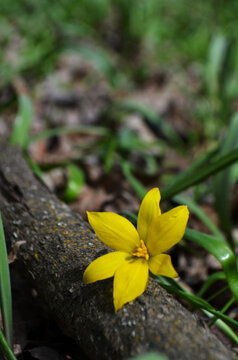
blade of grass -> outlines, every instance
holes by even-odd
[[[5,338],[3,333],[2,332],[0,328],[0,347],[2,352],[6,358],[8,360],[17,360],[12,351],[8,343]]]
[[[221,312],[224,313],[226,312],[235,301],[235,299],[233,296],[225,305],[222,309]],[[211,320],[210,324],[209,322],[209,327],[211,327],[217,320],[218,319],[214,316]]]
[[[52,129],[48,129],[28,138],[27,143],[28,146],[30,143],[49,138],[49,137],[56,136],[72,134],[85,134],[103,136],[108,135],[108,129],[104,127],[84,126],[78,126],[74,127],[60,127]]]
[[[215,204],[222,228],[226,231],[229,241],[229,242],[233,243],[232,236],[232,227],[230,209],[230,196],[233,184],[236,179],[233,177],[234,171],[234,166],[231,166],[215,176],[214,181],[214,186]],[[221,149],[220,154],[223,155],[238,147],[237,141],[238,125],[238,113],[235,113],[232,119]]]
[[[192,175],[199,169],[211,160],[217,154],[218,150],[218,148],[215,148],[211,150],[206,152],[198,157],[199,158],[195,159],[189,167],[178,174],[175,175],[170,181],[168,186],[171,187],[175,185],[175,187],[177,183],[183,183],[183,181],[184,181]]]
[[[28,164],[33,171],[39,178],[43,179],[43,171],[41,169],[34,161],[27,153],[25,153],[25,157],[28,163]]]
[[[236,149],[226,154],[215,160],[208,165],[198,170],[191,172],[189,177],[187,176],[182,178],[182,176],[178,179],[174,181],[162,190],[162,200],[166,200],[184,190],[201,182],[211,176],[215,174],[234,163],[238,160],[238,149]]]
[[[206,81],[208,90],[211,96],[217,96],[219,91],[219,89],[220,83],[219,85],[221,73],[224,65],[224,61],[227,53],[228,43],[228,42],[227,38],[220,34],[216,34],[213,38],[211,44],[209,54],[206,71]]]
[[[16,118],[15,122],[11,135],[10,139],[10,143],[13,145],[15,144],[19,144],[23,150],[26,147],[27,143],[28,135],[31,124],[33,112],[33,108],[31,100],[26,94],[19,94],[18,101],[18,114]]]
[[[165,288],[168,291],[177,295],[182,298],[186,300],[194,306],[200,309],[203,309],[214,315],[218,318],[222,320],[227,324],[236,330],[238,330],[238,322],[232,319],[228,316],[219,311],[215,310],[208,302],[192,294],[178,289],[170,285],[164,283],[160,285]]]
[[[201,233],[197,231],[187,228],[185,232],[184,238],[197,244],[203,247],[217,259],[223,267],[226,278],[231,291],[238,302],[238,271],[236,258],[234,253],[226,242],[221,238]]]
[[[73,164],[69,164],[67,168],[68,169],[69,177],[67,186],[63,195],[62,198],[65,202],[71,202],[75,200],[81,191],[83,186],[85,182],[84,178],[84,174],[82,170],[78,167]]]
[[[224,286],[224,287],[220,289],[214,293],[206,299],[209,303],[210,302],[217,297],[223,293],[230,288],[228,286]]]
[[[224,272],[218,272],[211,274],[203,284],[201,288],[198,292],[197,295],[200,297],[204,296],[203,295],[211,285],[215,282],[219,280],[224,280],[226,279],[225,274]]]
[[[236,334],[225,322],[220,319],[217,319],[216,317],[216,325],[229,337],[237,344],[238,344],[238,336]],[[211,315],[210,312],[209,312],[204,309],[202,311],[210,318],[214,318],[214,315]]]
[[[181,291],[185,293],[191,294],[189,291],[178,282],[174,279],[161,276],[155,276],[159,281],[159,283],[163,288],[163,284],[164,285],[170,286],[170,292],[174,293],[176,289]],[[238,337],[230,327],[223,320],[219,319],[216,318],[216,325],[226,334],[236,343],[238,344]],[[214,315],[210,312],[206,310],[203,308],[199,309],[206,314],[209,318],[213,319]]]
[[[108,173],[110,172],[112,168],[114,155],[117,147],[118,145],[116,139],[113,137],[111,137],[108,141],[105,155],[104,160],[104,168],[106,173]]]
[[[133,188],[137,194],[141,199],[145,196],[146,192],[146,191],[145,187],[141,184],[139,180],[136,179],[133,175],[131,171],[131,166],[129,162],[125,161],[121,161],[122,169],[124,175]]]
[[[12,309],[11,290],[9,270],[7,252],[3,227],[1,216],[0,212],[0,300],[1,310],[4,328],[5,335],[8,343],[12,348]]]

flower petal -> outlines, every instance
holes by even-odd
[[[114,276],[114,274],[117,268],[129,257],[128,253],[122,252],[113,252],[102,256],[93,261],[86,269],[83,275],[83,282],[87,284],[90,283],[96,282],[96,281],[105,279]]]
[[[115,310],[116,311],[120,310],[124,304],[133,300],[142,294],[145,290],[147,286],[149,273],[148,262],[144,259],[138,259],[127,261],[120,266],[116,271],[115,274],[113,286],[113,298]]]
[[[131,253],[135,250],[136,246],[140,246],[139,235],[131,222],[125,218],[117,214],[110,212],[87,212],[90,225],[92,226],[96,234],[100,240],[111,248],[115,250]]]
[[[170,255],[166,254],[160,254],[156,256],[152,256],[149,260],[149,268],[151,272],[155,275],[160,275],[169,277],[173,278],[178,277],[178,273],[175,270],[172,264]]]
[[[147,242],[147,247],[149,251],[150,255],[154,256],[166,251],[174,245],[181,240],[184,234],[188,219],[189,213],[187,206],[179,206],[163,214],[158,218],[155,216],[152,221],[150,227],[148,231]]]
[[[141,204],[138,215],[137,228],[139,234],[141,239],[146,243],[147,241],[147,235],[151,222],[154,217],[159,217],[161,214],[160,206],[159,205],[161,197],[160,192],[158,188],[154,188],[148,192],[144,198]]]

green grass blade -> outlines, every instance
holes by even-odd
[[[234,253],[229,246],[223,239],[209,235],[201,233],[197,231],[187,228],[185,232],[184,238],[197,244],[203,247],[215,257],[221,264],[223,268],[229,287],[235,298],[238,302],[238,271],[236,258]]]
[[[220,319],[216,319],[216,325],[231,339],[237,344],[238,344],[238,337],[234,331],[223,321]],[[210,318],[212,318],[215,316],[213,315],[212,315],[204,309],[203,308],[203,312]]]
[[[114,157],[115,152],[118,145],[117,142],[114,137],[111,137],[108,141],[106,149],[106,152],[104,158],[104,168],[106,173],[109,173],[112,169]]]
[[[12,309],[11,290],[9,270],[8,262],[8,258],[6,246],[1,214],[0,215],[0,299],[1,311],[3,320],[4,330],[8,344],[12,347]]]
[[[23,149],[26,147],[27,143],[28,136],[31,124],[33,113],[33,108],[31,100],[26,94],[20,94],[18,99],[19,103],[18,114],[15,121],[14,127],[11,134],[10,141],[11,144],[19,144]]]
[[[222,313],[225,313],[231,306],[235,301],[235,299],[233,296],[225,305],[221,310]],[[209,328],[210,327],[217,321],[217,318],[214,316],[209,324]]]
[[[27,143],[28,146],[30,143],[49,138],[53,136],[58,136],[72,134],[85,134],[103,136],[108,135],[108,129],[103,127],[85,126],[81,125],[83,126],[67,127],[60,127],[52,129],[48,129],[28,138]]]
[[[130,163],[126,161],[122,161],[122,167],[123,173],[126,178],[133,188],[137,194],[141,199],[145,196],[146,192],[146,190],[144,186],[142,185],[140,181],[135,178],[131,171],[131,167]]]
[[[203,181],[209,177],[217,173],[231,165],[237,161],[238,161],[238,148],[226,154],[213,161],[205,166],[205,165],[200,169],[196,169],[196,171],[192,171],[189,176],[181,177],[174,181],[162,190],[162,200],[168,199],[182,191]]]
[[[34,173],[41,179],[43,179],[43,172],[40,167],[36,164],[32,158],[26,153],[25,156],[26,161],[27,159],[28,164]]]
[[[220,173],[215,176],[214,181],[214,186],[215,204],[217,212],[219,216],[220,222],[222,227],[226,232],[230,241],[232,242],[232,227],[230,209],[230,196],[231,192],[235,179],[233,175],[234,173],[234,166],[233,166],[226,169]],[[237,139],[238,129],[238,112],[232,118],[232,119],[221,149],[221,155],[223,155],[238,147]]]
[[[178,184],[182,184],[188,178],[195,173],[199,169],[207,163],[217,154],[219,148],[215,148],[201,155],[196,159],[195,159],[189,167],[181,172],[177,174],[170,180],[169,184],[165,187],[164,191],[167,191],[167,188],[172,188]]]
[[[7,360],[17,360],[12,351],[4,336],[4,335],[1,330],[0,328],[0,348],[2,352]]]
[[[163,283],[162,282],[161,286],[165,288],[168,291],[177,295],[182,298],[186,300],[194,306],[200,309],[203,309],[214,315],[218,318],[222,320],[227,324],[233,328],[233,329],[238,330],[238,322],[232,319],[228,316],[219,311],[215,310],[208,302],[192,294],[176,288],[170,285]]]
[[[227,55],[228,43],[227,39],[222,35],[220,34],[216,34],[212,40],[209,53],[206,71],[206,78],[207,86],[209,93],[213,96],[217,96],[219,92],[220,81],[220,77],[223,69],[226,56]]]
[[[198,292],[197,294],[199,297],[203,296],[203,295],[211,285],[215,282],[219,280],[224,280],[226,279],[225,274],[224,272],[218,272],[211,274],[203,284],[201,288]]]
[[[189,291],[178,282],[174,279],[161,276],[156,276],[154,277],[158,279],[161,286],[165,285],[170,286],[170,292],[174,293],[176,289],[181,291],[185,293],[191,294]],[[216,319],[216,325],[226,334],[236,343],[238,344],[238,337],[234,332],[224,321],[220,319]],[[215,316],[208,311],[201,307],[201,311],[205,313],[209,318],[213,319],[214,317]]]
[[[83,171],[78,167],[73,164],[69,164],[68,169],[69,177],[67,186],[63,195],[62,198],[65,202],[71,202],[75,200],[81,191],[83,186],[85,182],[84,175]]]

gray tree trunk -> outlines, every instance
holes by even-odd
[[[207,360],[221,360],[236,359],[235,355],[224,346],[209,330],[196,321],[195,317],[151,278],[148,287],[145,293],[137,299],[123,307],[118,313],[114,312],[112,300],[112,279],[107,280],[88,285],[83,284],[82,279],[83,272],[88,264],[97,257],[107,252],[107,249],[92,232],[88,224],[78,215],[74,213],[52,193],[45,186],[32,172],[25,161],[18,147],[12,147],[0,142],[0,210],[2,214],[5,232],[9,247],[18,241],[25,240],[25,244],[21,246],[17,255],[18,260],[30,277],[42,301],[52,313],[63,332],[74,339],[90,359],[125,359],[150,350],[157,350],[167,355],[170,360],[202,359]]]

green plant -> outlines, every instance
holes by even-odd
[[[0,329],[0,348],[7,360],[16,360],[16,359],[11,349],[13,345],[12,332],[12,308],[11,291],[8,261],[6,246],[1,214],[0,215],[0,306],[3,322],[5,337]]]

